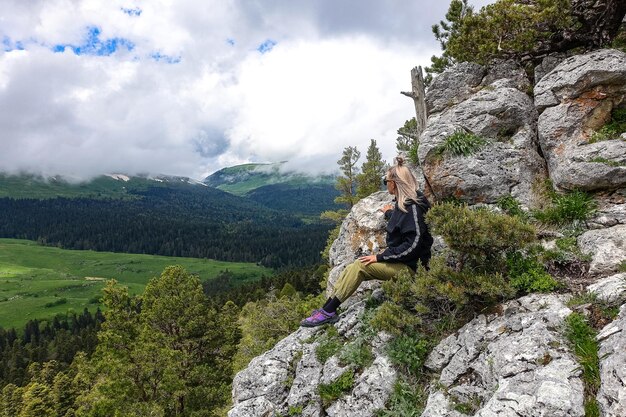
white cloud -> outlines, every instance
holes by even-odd
[[[332,40],[279,44],[270,54],[249,56],[241,65],[237,84],[234,88],[240,101],[233,126],[227,133],[231,144],[230,152],[237,154],[248,152],[263,160],[324,160],[333,165],[345,146],[358,145],[363,151],[373,137],[379,145],[391,159],[395,144],[395,130],[413,115],[413,106],[409,99],[399,94],[401,90],[410,89],[410,68],[417,61],[428,59],[429,53],[423,53],[421,57],[409,48],[390,50],[383,45],[364,37],[346,37]],[[304,169],[321,169],[330,167],[308,167]]]
[[[341,8],[335,1],[274,0],[261,3],[238,0],[203,1],[187,0],[30,0],[5,0],[0,15],[0,41],[13,45],[20,41],[24,49],[0,52],[0,171],[27,171],[83,177],[109,172],[174,174],[199,177],[224,166],[251,161],[289,161],[297,168],[316,172],[333,170],[344,146],[357,145],[364,151],[373,137],[389,161],[394,155],[396,129],[413,114],[413,104],[398,92],[410,88],[410,69],[416,65],[426,65],[438,47],[429,32],[430,24],[444,16],[447,6],[424,1],[408,4],[399,0],[342,2]],[[89,28],[98,28],[100,43],[122,38],[135,46],[129,50],[121,47],[109,56],[76,55],[69,46],[61,53],[52,52],[53,45],[81,46],[88,41]],[[271,51],[261,54],[255,49],[269,38],[277,43]],[[141,11],[139,15],[124,13],[123,8]],[[156,54],[167,57],[160,61],[150,58]]]

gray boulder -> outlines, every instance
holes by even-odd
[[[356,381],[355,386],[351,393],[339,399],[326,410],[328,417],[358,417],[374,415],[376,410],[384,408],[386,401],[394,386],[388,382],[396,380],[396,373],[387,357],[383,356],[378,356],[370,367],[359,376]]]
[[[565,343],[559,330],[564,320],[572,311],[564,305],[562,298],[554,295],[530,295],[504,304],[502,315],[481,315],[441,342],[428,357],[426,367],[441,374],[434,384],[422,417],[458,417],[462,415],[456,410],[461,406],[474,408],[476,416],[486,417],[551,416],[584,416],[583,399],[583,388],[577,363],[565,347]]]
[[[555,68],[564,60],[568,57],[562,53],[555,53],[549,55],[544,58],[540,64],[536,66],[534,72],[534,76],[535,84],[538,84],[541,79],[547,74]]]
[[[601,385],[597,395],[597,399],[602,413],[601,415],[605,417],[622,417],[626,415],[626,305],[623,305],[617,319],[608,325],[598,334],[597,338],[600,342],[600,348],[598,354],[600,361],[600,371]]]
[[[598,299],[610,303],[614,303],[618,305],[622,303],[626,302],[626,273],[620,273],[595,282],[587,287],[587,292],[595,294]]]
[[[593,133],[609,120],[612,110],[623,103],[626,96],[626,53],[614,50],[601,50],[582,55],[578,55],[565,60],[543,78],[535,87],[535,105],[540,114],[538,121],[538,134],[540,146],[547,161],[549,174],[555,186],[562,189],[579,189],[591,191],[606,190],[614,190],[626,186],[626,166],[618,164],[626,164],[626,142],[618,139],[589,143]]]
[[[461,102],[449,105],[436,114],[430,116],[425,130],[421,136],[418,157],[438,199],[454,196],[469,203],[494,203],[502,196],[512,194],[526,206],[534,206],[532,185],[547,177],[544,161],[537,152],[536,113],[532,100],[527,94],[514,86],[523,86],[522,75],[514,73],[512,78],[497,78],[505,73],[488,73],[483,79],[493,81],[472,94],[464,94]],[[441,156],[438,150],[448,136],[459,130],[469,132],[487,139],[488,143],[481,151],[469,156]],[[433,85],[427,94],[437,97],[452,94],[437,91],[437,85]],[[469,88],[459,88],[463,91],[473,90]]]
[[[605,276],[617,272],[619,266],[622,261],[626,260],[626,225],[618,225],[613,227],[588,231],[578,237],[578,245],[583,253],[591,255],[592,259],[589,271],[589,275],[596,276],[602,275]]]
[[[607,49],[594,51],[583,55],[577,55],[564,60],[538,82],[534,89],[535,103],[540,112],[548,107],[557,106],[565,101],[583,97],[594,99],[603,98],[603,94],[623,93],[626,82],[626,58],[624,53],[618,50]]]
[[[382,191],[373,194],[359,201],[343,221],[338,238],[333,243],[330,249],[329,256],[332,269],[329,275],[327,291],[330,292],[345,267],[356,260],[358,256],[380,252],[386,245],[384,228],[386,224],[383,213],[379,209],[386,204],[392,204],[392,196],[386,192]],[[379,285],[375,282],[361,284],[359,292],[371,289]]]
[[[626,224],[626,204],[607,204],[600,208],[595,212],[593,218],[589,220],[590,228],[603,228]]]
[[[467,99],[479,89],[484,76],[486,75],[486,70],[483,66],[472,63],[465,62],[454,66],[436,77],[429,88],[426,98],[427,111],[429,115],[440,112]]]

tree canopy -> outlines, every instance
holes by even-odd
[[[516,59],[522,62],[536,61],[553,52],[563,52],[576,48],[593,49],[609,45],[618,32],[626,11],[626,1],[622,0],[499,0],[482,8],[477,12],[468,4],[468,0],[452,0],[446,18],[432,27],[433,33],[444,51],[440,57],[432,56],[432,66],[426,69],[429,74],[441,72],[455,62],[475,62],[484,65],[494,58],[507,58]]]

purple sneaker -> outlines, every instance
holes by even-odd
[[[317,309],[319,310],[314,310],[311,316],[301,321],[300,325],[304,327],[314,327],[322,325],[328,323],[334,323],[338,321],[339,317],[336,312],[330,313],[327,312],[323,309]]]

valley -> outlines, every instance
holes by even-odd
[[[181,265],[191,273],[199,276],[202,281],[211,280],[227,269],[237,279],[237,283],[245,283],[273,274],[272,270],[251,263],[227,262],[204,259],[75,250],[67,250],[39,245],[32,241],[12,239],[0,239],[0,328],[22,328],[28,320],[49,318],[60,313],[65,313],[69,310],[80,313],[86,306],[92,313],[98,308],[102,290],[107,280],[114,279],[123,285],[128,287],[131,294],[141,294],[148,281],[155,276],[159,276],[165,267],[171,265]]]

